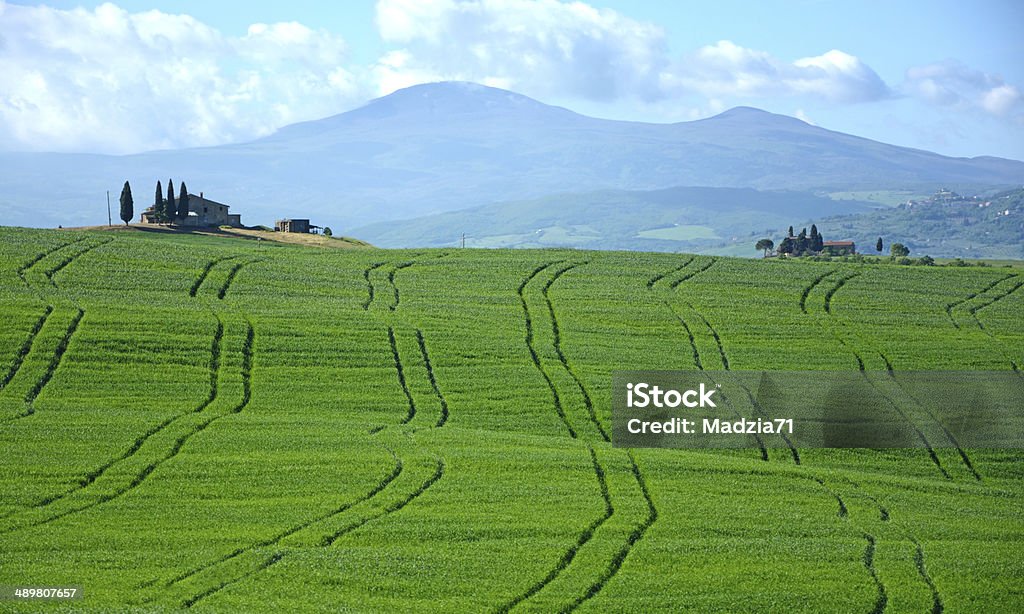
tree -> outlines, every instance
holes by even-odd
[[[179,187],[179,193],[177,209],[177,217],[183,220],[187,219],[189,210],[188,208],[189,202],[189,197],[185,183],[182,181]]]
[[[786,236],[781,242],[777,251],[781,254],[792,254],[794,250],[794,240],[790,236]]]
[[[333,233],[330,227],[324,227],[323,231],[323,235],[327,237],[332,237]]]
[[[788,236],[793,237],[794,235],[794,229],[792,225],[788,227]]]
[[[810,251],[815,252],[821,252],[824,246],[823,238],[817,229],[816,225],[812,224],[809,245]]]
[[[890,252],[892,257],[905,257],[909,255],[910,251],[906,246],[901,243],[892,243],[890,246]]]
[[[809,246],[806,228],[803,228],[794,243],[793,250],[796,255],[802,255],[808,250]]]
[[[164,213],[165,220],[169,223],[173,223],[174,219],[177,215],[177,210],[172,180],[169,179],[167,189],[167,200]]]
[[[156,190],[153,208],[156,218],[161,219],[164,214],[164,196],[161,182],[158,180],[156,184]]]
[[[133,199],[130,186],[128,181],[125,181],[120,197],[120,217],[127,227],[129,222],[134,216],[133,204]]]
[[[765,238],[758,241],[755,246],[755,249],[764,251],[764,257],[766,258],[770,250],[774,248],[774,244],[772,240],[768,238]]]
[[[875,248],[877,252],[881,253],[883,249],[883,242],[881,237],[879,237],[876,243]]]

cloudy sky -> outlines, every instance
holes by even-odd
[[[826,0],[685,2],[514,0],[391,0],[326,3],[310,0],[230,2],[156,0],[0,2],[0,149],[118,153],[251,140],[286,124],[340,113],[404,86],[439,80],[467,80],[503,87],[594,116],[657,122],[696,120],[738,105],[755,106],[840,131],[955,156],[994,155],[1024,160],[1024,3],[1016,0],[831,2]]]

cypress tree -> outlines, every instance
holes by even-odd
[[[158,220],[162,218],[164,214],[164,201],[162,185],[159,179],[156,184],[156,190],[153,209],[156,217]]]
[[[169,223],[173,223],[174,219],[177,215],[177,207],[176,207],[174,191],[172,180],[169,179],[167,189],[167,200],[165,208],[165,218]]]
[[[881,237],[879,237],[876,243],[875,248],[877,252],[881,253],[883,249],[883,242]]]
[[[133,199],[130,186],[128,181],[125,181],[120,197],[120,217],[127,227],[129,221],[134,217],[133,203]]]
[[[792,224],[788,229],[788,236],[793,237],[794,235],[794,230]]]
[[[812,252],[821,252],[823,248],[823,238],[816,227],[813,223],[811,228],[810,243],[810,248]]]
[[[182,181],[179,187],[179,192],[177,213],[177,217],[182,220],[187,219],[189,210],[188,207],[189,203],[189,199],[185,183]]]

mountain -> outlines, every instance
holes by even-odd
[[[950,158],[923,151],[888,145],[812,126],[792,118],[741,106],[706,120],[668,124],[613,121],[588,117],[507,91],[473,84],[448,82],[414,86],[373,101],[361,108],[325,119],[288,126],[267,137],[246,143],[119,156],[42,153],[0,153],[0,223],[40,226],[97,223],[105,219],[105,191],[110,190],[114,205],[125,178],[131,181],[138,210],[149,204],[156,180],[185,180],[191,190],[232,206],[247,224],[268,223],[279,217],[308,217],[339,232],[376,222],[415,217],[493,203],[604,190],[650,190],[686,186],[827,192],[896,189],[933,190],[944,185],[957,185],[963,192],[974,186],[1018,186],[1024,179],[1024,163],[994,158]]]

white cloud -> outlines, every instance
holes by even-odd
[[[996,116],[1024,115],[1024,94],[1015,86],[1007,83],[999,76],[971,68],[953,60],[909,68],[902,88],[910,94],[937,105],[967,111],[979,109]]]
[[[191,17],[150,11],[132,14],[109,3],[92,10],[0,5],[0,149],[17,149],[119,152],[223,143],[267,134],[283,124],[326,116],[365,98],[356,78],[344,66],[347,46],[339,37],[295,23],[253,24],[243,37],[229,37]]]
[[[748,98],[779,96],[811,96],[838,103],[862,102],[887,98],[890,94],[889,89],[873,70],[856,57],[838,50],[832,50],[818,56],[802,58],[792,62],[785,62],[766,52],[742,47],[724,39],[713,45],[704,46],[676,63],[661,78],[666,90],[678,92],[693,92],[708,96],[728,96]]]
[[[445,78],[504,84],[535,95],[568,95],[594,100],[610,100],[632,95],[644,99],[658,96],[658,75],[668,62],[664,32],[655,25],[632,20],[612,10],[598,9],[581,2],[562,3],[556,0],[475,0],[458,2],[453,0],[380,0],[377,5],[377,23],[380,36],[388,43],[402,46],[402,66],[395,66],[393,61],[387,66],[388,81],[381,81],[385,93],[387,82],[404,82],[396,73],[421,74]]]
[[[591,100],[637,99],[647,101],[693,94],[712,97],[810,96],[840,103],[876,100],[890,96],[889,89],[874,71],[855,56],[836,50],[788,63],[765,52],[744,48],[728,40],[701,48],[677,61],[671,61],[664,32],[653,24],[632,20],[612,10],[596,9],[581,2],[564,3],[554,0],[380,0],[377,5],[377,27],[385,42],[402,46],[402,66],[388,65],[386,82],[408,82],[397,75],[417,73],[437,78],[500,82],[534,95],[575,96]]]

